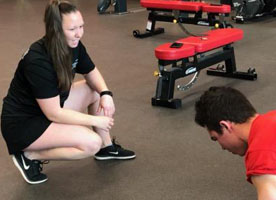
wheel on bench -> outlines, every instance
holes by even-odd
[[[247,72],[249,73],[247,74],[255,74],[256,72],[255,68],[252,68],[250,67]]]
[[[140,34],[140,31],[138,30],[134,30],[133,32],[133,36],[137,38]]]

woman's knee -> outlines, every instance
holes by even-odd
[[[102,139],[96,134],[91,134],[91,135],[88,140],[88,137],[82,145],[81,143],[81,148],[85,153],[86,155],[87,153],[87,157],[95,155],[101,148],[102,146]]]
[[[100,94],[96,91],[91,89],[91,96],[92,100],[91,98],[91,104],[92,104],[99,101],[100,99]]]
[[[85,91],[86,95],[85,95],[86,97],[85,98],[87,102],[86,104],[89,110],[90,106],[91,108],[95,107],[99,107],[98,106],[100,99],[100,94],[89,86],[86,81],[85,84],[86,82],[85,86],[86,90],[85,88],[86,93]]]
[[[99,100],[100,98],[100,96],[98,92],[89,86],[86,80],[84,80],[80,83],[78,84],[82,84],[83,90],[84,90],[86,95],[84,96],[88,97],[86,98],[90,100],[90,103],[94,103],[94,102]]]
[[[90,106],[96,103],[97,105],[98,101],[99,103],[100,97],[99,93],[89,86],[85,80],[75,82],[71,88],[71,90],[68,99],[65,101],[64,108],[69,108],[74,110],[83,112],[84,111]]]

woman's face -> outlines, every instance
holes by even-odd
[[[80,40],[83,35],[84,31],[83,26],[84,24],[82,16],[80,12],[78,11],[74,12],[72,12],[67,14],[63,14],[62,17],[62,26],[66,39],[67,43],[69,46],[69,47],[73,48],[77,47]]]

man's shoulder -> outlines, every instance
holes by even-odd
[[[272,110],[270,111],[269,111],[263,114],[259,114],[254,121],[252,125],[252,127],[253,131],[256,127],[256,129],[260,129],[264,130],[264,128],[266,128],[270,129],[272,125],[273,126],[276,125],[276,110]]]

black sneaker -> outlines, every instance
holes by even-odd
[[[136,156],[134,152],[129,150],[123,149],[120,145],[115,143],[115,139],[112,140],[113,145],[102,148],[99,152],[94,155],[96,156],[94,156],[96,160],[109,160],[113,159],[126,160],[135,158]]]
[[[37,184],[45,182],[48,179],[46,175],[42,173],[41,174],[42,168],[42,162],[37,160],[29,160],[29,159],[25,157],[23,152],[19,152],[21,153],[14,154],[12,157],[14,163],[17,168],[18,168],[26,182],[30,184]]]

